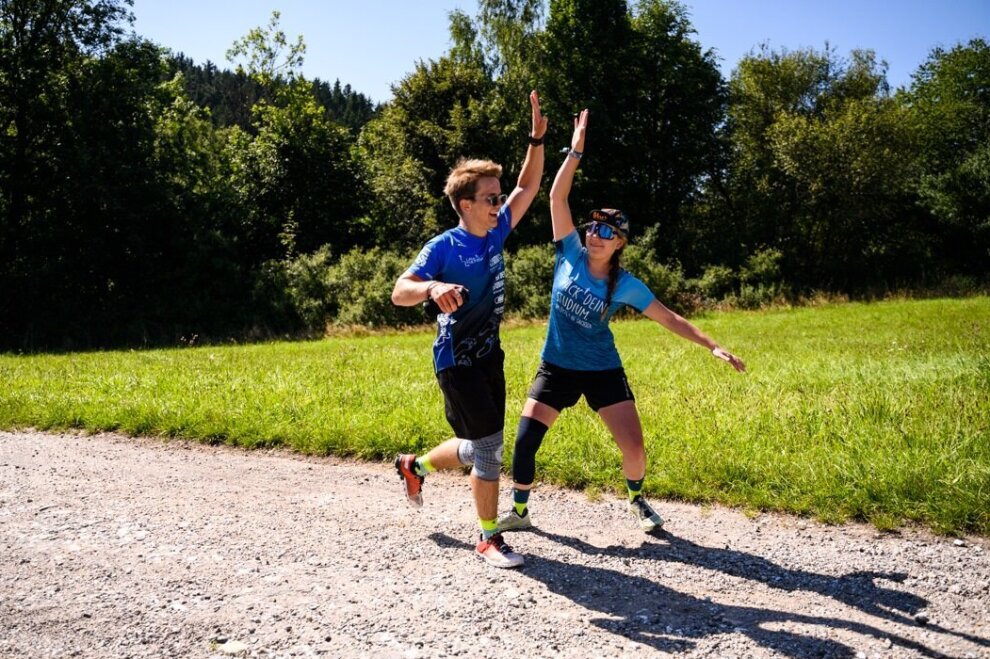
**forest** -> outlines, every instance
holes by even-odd
[[[422,311],[391,306],[391,285],[424,241],[457,222],[441,190],[449,168],[461,156],[488,157],[504,165],[503,189],[511,189],[526,149],[529,90],[538,88],[549,123],[545,185],[547,189],[570,134],[573,113],[589,107],[593,126],[570,201],[577,214],[602,206],[622,208],[634,222],[633,240],[625,264],[671,306],[687,313],[716,303],[745,308],[800,300],[817,294],[870,297],[896,291],[963,294],[986,290],[990,272],[990,46],[983,38],[932,50],[906,87],[891,89],[882,55],[866,49],[841,54],[830,47],[789,51],[757,46],[723,78],[714,53],[701,47],[685,7],[674,0],[479,0],[476,14],[450,13],[451,47],[439,59],[413,62],[387,102],[378,105],[343,81],[308,80],[301,72],[306,36],[288,37],[279,26],[279,13],[232,45],[225,65],[198,62],[134,34],[130,0],[0,0],[0,351],[69,350],[322,335],[330,326],[398,327],[424,323]],[[509,313],[534,318],[546,314],[552,255],[545,193],[508,243]]]

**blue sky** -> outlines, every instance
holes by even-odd
[[[365,0],[361,1],[269,0],[239,0],[236,4],[214,0],[134,0],[134,31],[201,63],[208,59],[223,67],[228,66],[224,54],[231,44],[253,27],[266,25],[273,8],[282,12],[281,26],[290,38],[301,34],[308,47],[303,72],[308,77],[342,81],[379,102],[391,98],[390,86],[412,70],[417,60],[439,58],[448,49],[447,14],[455,8],[474,16],[476,0]],[[871,48],[890,65],[888,79],[893,87],[909,84],[911,74],[935,46],[949,46],[977,37],[990,38],[990,0],[704,0],[685,0],[700,44],[717,52],[726,78],[741,57],[765,41],[774,49],[822,48],[827,40],[843,56],[854,48]]]

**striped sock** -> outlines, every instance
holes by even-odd
[[[629,499],[631,501],[637,496],[641,495],[645,478],[645,475],[642,479],[636,480],[626,479]]]
[[[495,535],[498,529],[497,524],[497,519],[486,520],[478,518],[481,527],[484,540],[488,540],[494,535]]]
[[[422,456],[414,460],[413,469],[416,474],[420,476],[424,476],[437,470],[433,465],[432,465],[427,456]]]
[[[530,490],[522,490],[513,488],[513,494],[514,508],[517,514],[522,518],[527,513]]]

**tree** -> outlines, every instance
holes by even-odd
[[[69,247],[54,241],[73,234],[69,228],[77,218],[66,218],[62,212],[69,200],[59,195],[80,152],[72,150],[74,126],[92,123],[91,109],[72,102],[73,91],[84,87],[83,79],[92,72],[86,68],[87,62],[111,50],[130,21],[130,0],[0,0],[0,214],[0,287],[6,292],[0,298],[0,335],[8,341],[30,342],[42,331],[36,327],[42,306],[65,281],[73,282],[73,274],[54,254]]]
[[[781,115],[767,133],[776,163],[794,193],[793,225],[791,264],[803,273],[803,281],[832,290],[854,290],[866,284],[918,281],[932,259],[924,225],[914,207],[913,183],[917,175],[917,131],[908,112],[891,98],[857,98],[829,106],[820,118],[791,114]]]
[[[719,146],[716,129],[725,117],[727,93],[713,53],[701,51],[683,4],[663,0],[643,0],[636,5],[632,23],[635,59],[630,62],[635,73],[635,94],[625,121],[624,142],[633,146],[620,174],[629,180],[630,189],[624,194],[630,199],[630,211],[637,214],[642,227],[658,226],[663,237],[654,247],[664,260],[691,250],[690,226],[685,226],[685,210],[693,204],[704,181],[717,175]]]
[[[776,53],[766,48],[741,60],[731,79],[728,130],[732,151],[731,174],[724,204],[713,204],[729,217],[740,247],[735,266],[746,254],[767,247],[781,250],[786,279],[809,287],[849,289],[911,275],[910,268],[895,268],[898,258],[913,257],[909,265],[920,267],[925,261],[911,245],[925,245],[916,241],[922,222],[912,210],[913,198],[908,184],[915,171],[915,125],[890,99],[885,66],[871,51],[853,51],[849,60],[840,59],[826,46],[824,53],[811,50]]]
[[[984,39],[973,39],[965,45],[959,44],[948,50],[936,48],[913,76],[912,84],[902,98],[920,124],[924,170],[918,184],[918,190],[923,204],[938,221],[941,238],[940,251],[950,268],[974,274],[988,272],[990,260],[990,47]]]
[[[292,45],[278,26],[279,13],[274,11],[268,27],[253,29],[228,52],[230,59],[247,58],[248,68],[238,65],[238,72],[247,72],[266,92],[253,109],[253,126],[256,134],[253,140],[235,139],[232,153],[234,184],[248,213],[249,241],[258,260],[288,257],[298,252],[308,252],[328,243],[336,250],[345,251],[359,242],[363,225],[360,221],[366,203],[366,194],[351,147],[352,139],[348,131],[327,118],[324,108],[317,102],[313,87],[299,72],[305,47],[300,36]]]
[[[454,43],[451,52],[435,61],[417,63],[416,68],[393,88],[394,98],[362,131],[359,146],[369,183],[375,199],[371,226],[376,243],[393,247],[414,247],[455,221],[456,216],[442,192],[448,172],[458,158],[466,156],[490,158],[504,162],[490,142],[494,129],[486,102],[490,98],[494,85],[487,69],[474,25],[466,15],[456,11],[451,13],[451,32]]]

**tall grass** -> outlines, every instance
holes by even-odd
[[[613,327],[646,431],[649,466],[646,488],[652,495],[701,502],[719,502],[752,510],[787,510],[835,522],[854,517],[891,529],[911,519],[945,533],[990,531],[990,297],[956,300],[906,301],[708,315],[693,322],[746,360],[751,372],[742,376],[701,349],[644,320],[616,322]],[[252,447],[285,445],[304,452],[378,459],[402,451],[422,452],[450,436],[430,361],[431,333],[419,333],[256,345],[60,355],[0,356],[0,427],[73,428],[180,437]],[[562,415],[538,453],[538,479],[577,487],[617,490],[622,484],[618,452],[600,420],[582,404]],[[528,385],[538,363],[545,327],[533,325],[503,331],[508,392],[507,436],[511,438]]]

